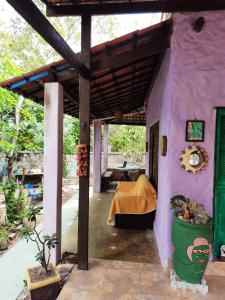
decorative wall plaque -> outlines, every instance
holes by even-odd
[[[194,174],[199,172],[206,168],[208,165],[208,155],[206,151],[201,147],[196,145],[194,145],[185,148],[180,157],[181,164],[185,171],[194,173]]]
[[[167,152],[167,136],[162,136],[160,140],[160,152],[161,156],[166,156]]]

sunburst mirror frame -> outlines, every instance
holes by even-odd
[[[208,165],[208,154],[205,150],[205,149],[199,146],[195,145],[191,146],[189,146],[185,148],[180,156],[180,159],[181,165],[185,170],[185,171],[196,174],[197,173],[198,173],[205,169]],[[198,155],[199,163],[193,165],[190,163],[191,155],[193,155],[196,154]]]

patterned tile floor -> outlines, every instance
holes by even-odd
[[[109,260],[91,259],[89,271],[83,271],[74,269],[68,282],[67,282],[57,300],[165,300],[169,299],[174,300],[202,300],[225,300],[225,276],[206,275],[206,280],[209,287],[209,292],[207,295],[195,294],[191,292],[187,292],[170,288],[169,275],[169,270],[163,270],[159,264],[150,264]]]

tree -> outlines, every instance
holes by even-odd
[[[65,115],[64,118],[64,155],[77,153],[76,152],[76,147],[79,142],[79,120],[70,116]]]
[[[13,156],[14,152],[25,150],[41,150],[43,146],[43,142],[40,138],[41,131],[43,131],[43,107],[33,102],[4,89],[0,89],[0,152],[3,152],[10,156]],[[21,72],[20,68],[15,66],[6,54],[0,55],[0,81],[4,80],[9,77],[14,76]]]
[[[13,13],[0,21],[0,81],[19,75],[45,64],[61,58],[20,16],[13,11]],[[20,98],[16,95],[5,90],[0,89],[0,152],[27,150],[32,151],[32,150],[43,151],[43,107],[29,100]],[[126,156],[136,149],[142,151],[144,148],[144,130],[137,127],[129,130],[119,126],[117,131],[110,139],[113,150],[126,152]],[[92,21],[93,45],[114,38],[119,34],[119,29],[121,25],[117,16],[95,16]],[[80,17],[71,17],[67,18],[48,18],[56,29],[76,52],[80,50]],[[74,154],[76,146],[79,141],[79,122],[75,119],[65,116],[64,121],[64,154]],[[44,3],[39,0],[33,0],[44,14],[45,8]],[[128,137],[134,136],[143,141],[137,144]],[[0,0],[0,4],[3,9],[8,5],[4,0]],[[136,22],[136,26],[140,28],[140,23]],[[151,24],[151,17],[149,22]],[[134,150],[127,150],[129,148]]]
[[[143,153],[145,152],[145,137],[146,131],[145,127],[138,126],[118,125],[111,125],[110,128],[109,141],[109,145],[111,145],[112,149],[112,151],[124,153],[122,154],[126,157],[133,157],[136,159]]]

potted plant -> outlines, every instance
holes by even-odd
[[[49,300],[55,300],[59,293],[59,283],[61,279],[59,274],[57,270],[54,265],[50,261],[51,253],[51,249],[55,248],[57,241],[56,234],[42,236],[40,231],[37,230],[37,215],[40,215],[41,208],[30,205],[27,210],[26,214],[27,222],[23,227],[21,231],[21,235],[27,242],[31,241],[35,243],[37,247],[37,253],[35,257],[36,261],[41,265],[28,269],[26,273],[26,278],[27,284],[32,300],[38,300],[42,299]]]
[[[171,198],[171,207],[174,211],[172,231],[173,264],[174,271],[180,279],[187,282],[196,284],[201,283],[209,258],[212,246],[213,231],[212,230],[212,220],[206,213],[203,205],[191,200],[183,195],[177,195]]]

